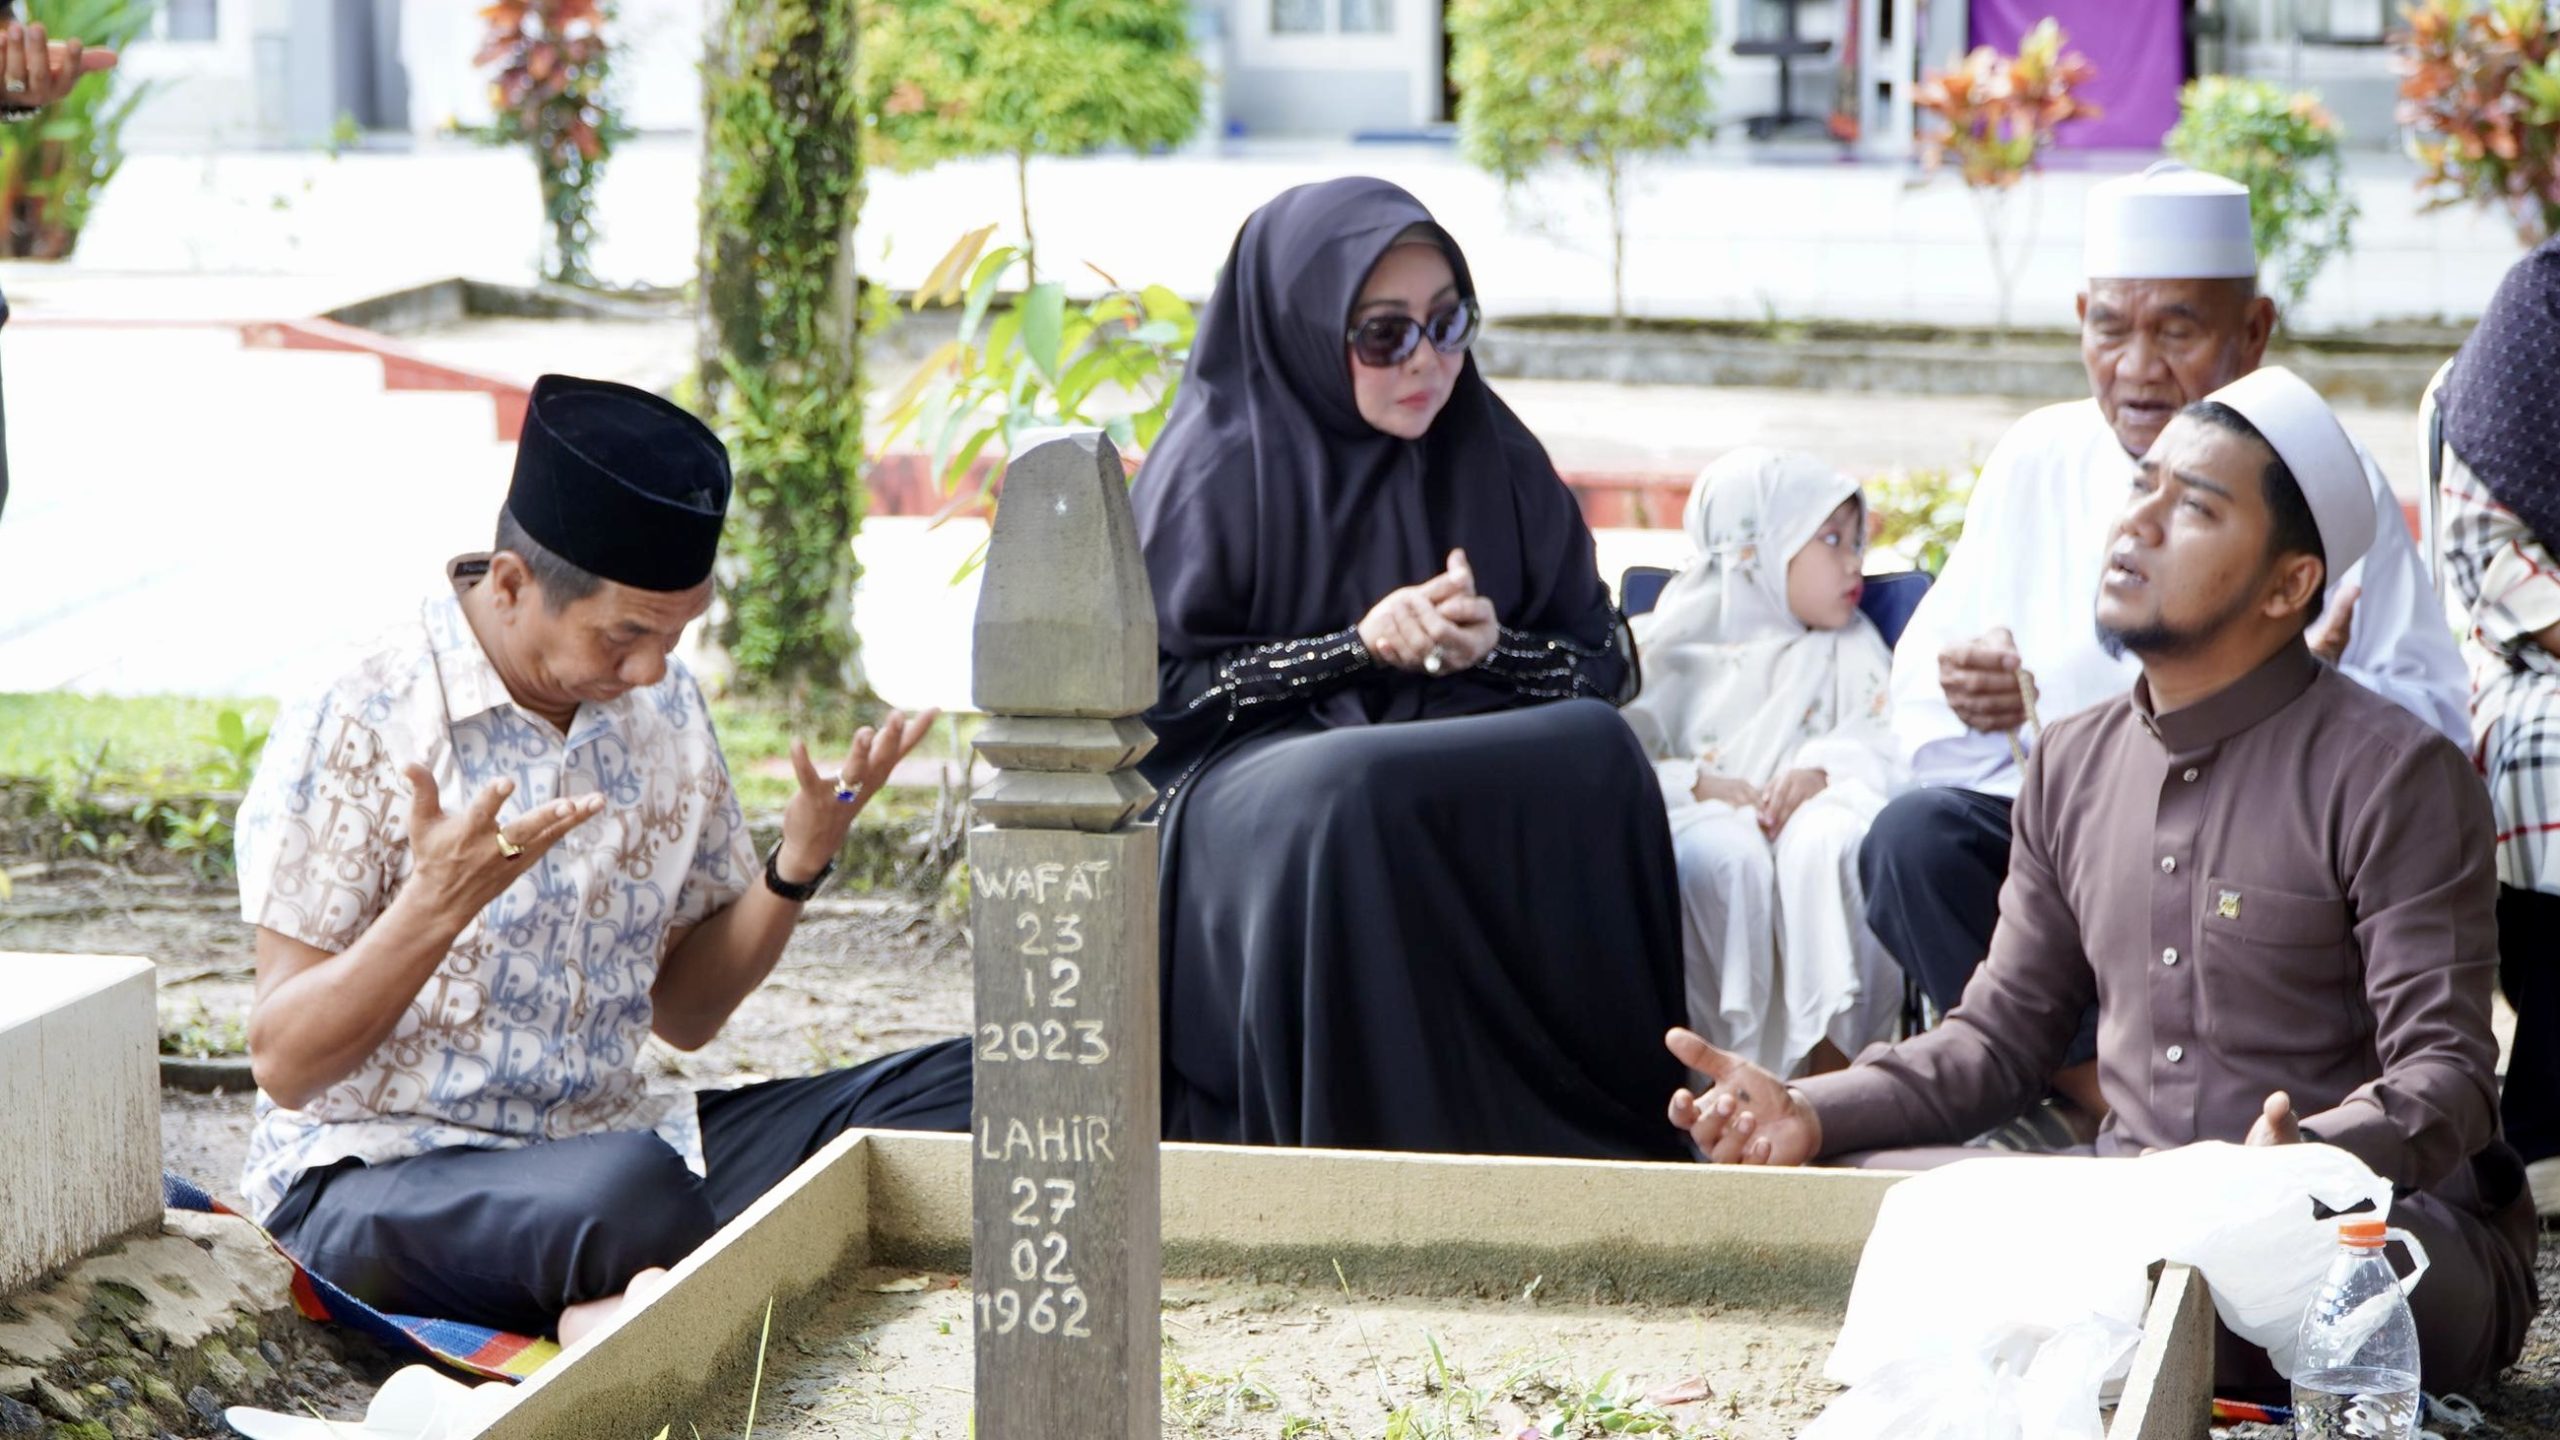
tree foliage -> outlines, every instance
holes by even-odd
[[[1178,144],[1194,133],[1200,116],[1202,68],[1191,50],[1189,0],[863,0],[863,113],[871,160],[905,172],[960,158],[1009,157],[1014,160],[1026,255],[1034,245],[1026,184],[1031,157],[1076,155],[1115,145],[1147,150]]]
[[[1629,167],[1643,157],[1684,149],[1710,136],[1712,0],[1451,0],[1447,13],[1463,150],[1472,162],[1514,187],[1548,164],[1563,164],[1594,177],[1602,186],[1610,221],[1614,319],[1625,321],[1625,246]]]
[[[2281,301],[2287,310],[2298,304],[2329,259],[2347,248],[2358,208],[2345,182],[2338,124],[2310,92],[2290,93],[2268,81],[2211,75],[2189,83],[2181,92],[2181,119],[2165,140],[2170,152],[2190,166],[2246,185],[2250,195],[2253,237],[2258,256],[2279,269]]]
[[[705,70],[706,140],[702,185],[700,410],[728,444],[737,479],[719,579],[724,612],[717,631],[741,689],[776,694],[796,704],[822,692],[859,685],[851,620],[852,540],[862,514],[860,348],[850,238],[862,198],[856,22],[850,7],[827,0],[725,0],[713,21]]]

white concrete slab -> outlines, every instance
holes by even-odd
[[[155,968],[150,960],[131,957],[0,953],[0,1158],[0,1296],[86,1254],[102,1242],[158,1223],[161,1215],[160,1142],[157,1102]]]

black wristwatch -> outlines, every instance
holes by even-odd
[[[777,870],[780,842],[765,857],[763,872],[763,882],[768,889],[780,897],[795,903],[804,903],[811,899],[835,870],[836,862],[831,858],[816,876],[803,883],[794,883],[783,880]]]

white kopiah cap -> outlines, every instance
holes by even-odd
[[[2091,188],[2086,211],[2085,276],[2090,279],[2161,279],[2252,278],[2258,274],[2247,189],[2239,183],[2163,160],[2137,176],[2106,181]]]
[[[2296,479],[2316,522],[2323,544],[2327,584],[2333,588],[2346,569],[2362,558],[2375,539],[2377,523],[2375,497],[2356,448],[2325,401],[2310,385],[2285,367],[2262,367],[2206,397],[2239,412],[2262,434]]]

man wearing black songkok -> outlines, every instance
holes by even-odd
[[[897,715],[860,731],[840,774],[822,778],[802,744],[779,845],[757,857],[695,681],[671,651],[704,611],[731,481],[725,449],[699,421],[658,397],[617,384],[549,376],[536,385],[493,552],[456,559],[412,627],[279,719],[237,827],[243,918],[257,927],[258,991],[249,1026],[260,1111],[242,1188],[253,1213],[303,1262],[378,1308],[576,1339],[658,1269],[675,1263],[836,1134],[853,1127],[961,1130],[969,1117],[969,1052],[958,1038],[829,1074],[710,1093],[652,1087],[638,1065],[651,1035],[687,1051],[707,1043],[769,972],[862,806],[935,717]]]

